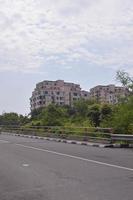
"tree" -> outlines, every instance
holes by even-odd
[[[116,133],[127,134],[133,134],[133,97],[130,97],[128,101],[121,104],[117,105],[112,116],[112,120],[110,122]]]
[[[39,116],[44,108],[40,108],[32,110],[30,114],[31,118],[31,120],[38,119]]]
[[[63,125],[64,120],[66,119],[67,115],[66,109],[64,107],[52,104],[51,103],[48,107],[43,109],[38,118],[39,119],[42,121],[42,125],[51,126],[58,126]]]
[[[100,113],[101,115],[100,110],[100,104],[96,104],[96,103],[92,105],[89,105],[88,108],[88,115],[87,115],[91,121],[92,123],[95,127],[99,126],[100,122]]]
[[[78,116],[85,117],[87,115],[87,111],[88,107],[87,101],[86,101],[83,99],[79,100],[78,100],[74,102],[74,106],[75,112]]]
[[[13,126],[23,125],[29,122],[29,120],[27,116],[19,115],[17,113],[11,112],[9,113],[3,113],[0,117],[0,125],[13,125],[11,126],[15,125]]]
[[[117,70],[116,76],[116,80],[118,80],[124,87],[128,89],[131,94],[133,94],[133,78],[129,76],[129,74],[127,72],[120,70],[118,72]]]
[[[108,104],[103,104],[101,107],[101,116],[100,114],[101,121],[106,119],[111,116],[112,112],[112,105]]]

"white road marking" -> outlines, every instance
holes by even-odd
[[[35,150],[49,153],[60,156],[62,156],[75,159],[88,162],[93,163],[100,165],[102,165],[115,168],[129,171],[133,171],[133,168],[129,168],[117,165],[115,165],[111,164],[98,161],[84,158],[76,156],[71,155],[58,152],[54,151],[52,151],[45,149],[38,148],[30,146],[26,146],[21,144],[17,144],[15,145],[20,146],[26,148]]]
[[[0,143],[9,143],[9,141],[4,140],[0,140]]]
[[[23,163],[25,164],[22,164],[23,167],[29,167],[29,164]]]

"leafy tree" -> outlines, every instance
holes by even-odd
[[[76,112],[76,110],[74,106],[72,107],[68,105],[66,105],[65,104],[64,109],[66,109],[67,114],[69,117],[74,116],[75,116]]]
[[[133,123],[133,97],[130,97],[129,101],[120,105],[118,105],[118,107],[112,119],[112,125],[117,133],[132,134],[133,132],[133,127],[132,129]]]
[[[14,126],[12,125],[16,126],[28,123],[29,121],[28,117],[27,116],[19,115],[16,113],[13,112],[9,113],[3,113],[0,117],[0,125],[11,125]]]
[[[42,119],[42,124],[48,126],[58,126],[62,125],[64,121],[67,116],[66,109],[60,106],[54,105],[55,104],[50,104],[48,107],[43,109],[39,116],[40,119]]]
[[[32,110],[30,114],[31,118],[31,120],[33,120],[38,119],[38,118],[41,113],[43,109],[44,108],[40,108]]]
[[[87,115],[87,111],[88,107],[87,101],[86,101],[83,99],[77,101],[75,101],[74,104],[75,113],[79,116],[84,117]]]
[[[101,121],[105,119],[106,119],[111,116],[112,112],[112,106],[109,104],[103,104],[101,107],[101,116],[100,114]]]
[[[118,80],[124,87],[128,89],[131,94],[133,94],[133,78],[129,76],[129,74],[127,72],[120,70],[118,72],[117,70],[116,76],[116,80]]]
[[[87,115],[91,121],[94,126],[97,127],[100,125],[100,114],[101,116],[100,109],[100,104],[95,104],[97,103],[94,104],[89,106],[88,109],[88,115]]]

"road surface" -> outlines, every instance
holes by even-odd
[[[92,147],[70,144],[66,144],[36,139],[32,139],[6,135],[0,135],[0,200],[133,200],[133,149],[112,149]]]

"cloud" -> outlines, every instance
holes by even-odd
[[[132,57],[133,47],[133,4],[132,0],[74,0],[37,0],[0,0],[0,30],[1,34],[0,41],[0,70],[31,71],[38,71],[42,65],[45,66],[48,62],[58,63],[63,66],[66,65],[66,68],[71,63],[85,60],[94,65],[107,67],[115,69],[118,69],[124,66],[126,69],[131,68],[133,61]]]

